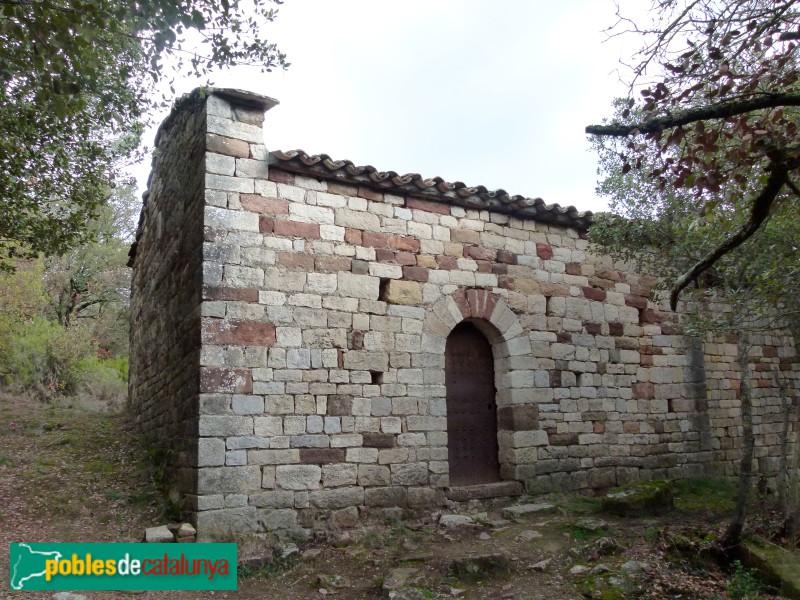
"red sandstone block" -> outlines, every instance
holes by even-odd
[[[654,362],[653,357],[652,355],[640,355],[640,366],[646,367],[650,367],[653,366]]]
[[[301,464],[328,464],[345,462],[346,450],[342,448],[303,448],[299,450],[299,458]]]
[[[488,261],[476,261],[477,265],[477,272],[482,273],[492,273],[492,263]]]
[[[503,250],[499,250],[497,253],[497,261],[501,263],[510,264],[518,264],[518,255],[509,251]]]
[[[275,226],[275,220],[271,218],[262,215],[259,218],[259,233],[273,233]]]
[[[640,311],[640,323],[645,324],[656,324],[661,323],[667,319],[669,315],[660,311],[649,309],[645,309]]]
[[[539,242],[536,243],[538,257],[543,260],[550,260],[553,256],[553,252],[552,247],[550,244]]]
[[[624,325],[620,322],[609,322],[609,334],[613,336],[622,336],[624,333]]]
[[[258,302],[258,289],[252,288],[235,288],[215,286],[205,286],[203,289],[203,299],[211,301],[231,301]]]
[[[655,399],[655,388],[653,384],[648,382],[638,382],[631,385],[632,397],[635,399]]]
[[[515,288],[515,279],[513,276],[503,275],[498,276],[498,287],[506,289],[513,291]]]
[[[275,233],[281,235],[306,238],[307,239],[320,239],[320,228],[318,224],[312,223],[305,223],[293,221],[275,221]]]
[[[362,245],[369,247],[384,248],[388,246],[389,235],[382,233],[364,231],[362,234]]]
[[[565,264],[566,274],[579,276],[581,273],[581,268],[580,264],[575,262]]]
[[[408,252],[398,252],[395,256],[396,261],[399,265],[408,266],[415,266],[417,263],[416,259],[416,255]],[[427,278],[424,280],[427,281]]]
[[[471,316],[470,312],[470,307],[467,298],[466,291],[462,288],[454,292],[451,296],[455,302],[464,318],[468,318]]]
[[[632,295],[625,295],[625,304],[630,307],[634,307],[638,309],[647,309],[648,300],[644,297]]]
[[[270,322],[250,321],[231,319],[222,319],[202,318],[202,337],[203,343],[217,345],[266,346],[274,345],[276,338],[275,326]]]
[[[378,433],[363,433],[363,446],[370,448],[392,448],[396,446],[396,437],[394,434]]]
[[[766,358],[777,358],[778,354],[777,348],[773,346],[762,346],[762,356]]]
[[[289,205],[288,201],[276,198],[269,198],[256,194],[240,194],[240,203],[244,209],[253,212],[272,215],[288,214],[289,210]]]
[[[419,240],[405,236],[395,235],[389,236],[389,247],[394,248],[392,249],[403,251],[418,252],[420,248],[420,244]]]
[[[392,263],[396,262],[396,257],[395,253],[391,250],[386,249],[382,248],[376,248],[376,261],[381,262],[388,262]]]
[[[244,158],[249,158],[249,145],[246,141],[210,133],[206,133],[206,148],[208,151],[229,156]]]
[[[327,255],[321,255],[316,257],[316,261],[315,264],[317,272],[323,272],[328,273],[351,270],[351,259],[346,257]]]
[[[384,195],[369,188],[363,187],[358,187],[358,195],[359,197],[378,202],[384,202]]]
[[[454,270],[458,269],[457,259],[454,257],[442,255],[437,255],[435,258],[437,264],[440,269],[447,270]]]
[[[594,422],[593,425],[593,432],[599,434],[601,434],[605,432],[605,428],[604,423],[600,422]]]
[[[669,335],[683,335],[684,331],[683,326],[679,324],[675,323],[662,323],[661,328],[662,334]]]
[[[572,339],[572,333],[564,331],[560,331],[556,332],[557,342],[562,343],[571,343]]]
[[[625,280],[624,275],[619,272],[619,271],[605,267],[598,267],[595,272],[596,276],[601,278],[610,280],[614,282],[620,282]]]
[[[601,334],[601,325],[597,323],[585,322],[584,321],[583,326],[587,334],[596,336]]]
[[[277,255],[277,265],[303,269],[309,271],[313,271],[315,266],[314,256],[307,254],[296,252],[279,252]]]
[[[355,245],[362,245],[362,231],[358,229],[350,228],[345,228],[345,241],[350,244]]]
[[[497,252],[496,250],[480,247],[470,246],[464,248],[465,256],[478,260],[493,261],[497,259]]]
[[[489,320],[495,307],[495,297],[487,290],[481,290],[471,289],[467,291],[467,299],[469,304],[471,317]]]
[[[508,265],[506,264],[492,263],[492,267],[491,272],[497,275],[504,275],[508,273]]]
[[[215,367],[200,367],[200,393],[237,393],[248,394],[252,393],[252,377],[250,369],[221,368]]]
[[[450,215],[450,206],[447,204],[422,200],[414,198],[409,198],[406,202],[406,207],[410,209],[418,209],[445,215]]]
[[[606,291],[587,286],[584,286],[582,289],[584,295],[587,299],[597,301],[606,301]]]
[[[414,266],[403,266],[403,278],[407,280],[413,281],[426,282],[428,281],[429,271],[427,268]]]
[[[271,167],[269,170],[269,180],[278,183],[294,184],[294,174]]]

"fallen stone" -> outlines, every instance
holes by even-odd
[[[592,569],[585,565],[574,565],[569,571],[570,574],[574,576],[583,574],[588,572]]]
[[[544,536],[539,532],[534,530],[523,530],[515,537],[519,540],[526,541],[530,541],[534,539],[539,539]]]
[[[590,560],[596,560],[601,556],[607,556],[615,554],[623,550],[623,546],[613,539],[608,537],[602,537],[593,542],[576,547],[569,550],[569,554],[575,557]]]
[[[475,582],[496,577],[502,576],[509,572],[511,564],[510,560],[506,555],[498,553],[470,556],[457,559],[452,562],[450,566],[451,571],[459,580],[467,582]]]
[[[470,527],[478,526],[471,517],[460,515],[442,515],[439,520],[439,526],[447,528]]]
[[[322,550],[317,548],[312,548],[302,552],[301,556],[305,559],[309,559],[310,560],[318,557],[322,552]]]
[[[145,532],[145,543],[171,543],[175,541],[175,538],[173,534],[165,524],[161,526],[147,528]]]
[[[534,504],[526,504],[516,505],[504,508],[502,512],[503,518],[513,520],[539,513],[544,513],[553,511],[557,508],[555,505],[548,503],[536,503]]]
[[[466,589],[456,588],[450,588],[448,592],[448,594],[452,597],[459,597],[465,594],[466,593]]]
[[[582,518],[575,523],[575,527],[590,532],[595,533],[609,529],[609,524],[605,521],[601,519],[587,518]]]
[[[297,545],[292,543],[289,543],[284,545],[281,555],[283,559],[294,554],[299,554],[299,549]]]
[[[490,534],[485,532],[481,532],[478,537],[479,540],[486,541],[491,539],[491,535]]]
[[[427,597],[420,590],[413,588],[404,588],[399,590],[393,590],[389,592],[389,596],[390,600],[426,600]]]
[[[628,574],[633,575],[649,572],[652,569],[648,563],[637,561],[626,561],[621,567],[621,571]]]
[[[334,575],[322,574],[317,577],[320,588],[328,590],[335,589],[346,589],[350,587],[350,583],[342,575]]]
[[[52,600],[88,600],[87,596],[81,594],[77,594],[70,592],[58,592],[52,596]]]
[[[400,590],[409,586],[414,583],[418,577],[419,569],[408,567],[400,567],[392,570],[384,579],[382,587],[384,591]]]
[[[594,575],[598,575],[602,574],[607,573],[610,571],[610,567],[604,564],[599,564],[591,569],[591,573]]]
[[[667,481],[655,480],[653,481],[641,481],[624,488],[613,490],[601,499],[601,507],[606,512],[625,517],[634,517],[652,515],[661,515],[673,509],[674,504],[672,491]]]
[[[529,567],[534,571],[541,572],[545,571],[549,566],[552,560],[553,559],[546,559],[533,564]]]

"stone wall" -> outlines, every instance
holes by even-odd
[[[131,302],[131,337],[129,401],[150,444],[161,451],[170,468],[166,471],[174,490],[181,495],[194,492],[196,487],[198,394],[198,377],[200,346],[200,313],[203,259],[202,253],[204,196],[206,116],[205,101],[195,94],[182,100],[160,128],[155,143],[156,150],[138,230],[129,265],[133,267]]]
[[[590,491],[642,479],[735,473],[741,441],[736,344],[728,339],[702,341],[685,336],[673,316],[649,299],[654,279],[622,270],[607,257],[593,253],[586,235],[587,216],[572,209],[416,176],[401,176],[298,152],[266,154],[261,143],[261,113],[247,96],[223,92],[209,97],[205,189],[202,318],[185,321],[187,336],[202,333],[198,378],[197,487],[187,501],[203,538],[230,532],[350,525],[362,514],[402,508],[426,510],[452,501],[558,490]],[[445,359],[449,334],[463,320],[472,323],[491,344],[495,377],[498,479],[467,486],[450,486],[454,439],[449,439]],[[778,469],[782,401],[775,378],[781,375],[796,395],[800,372],[790,337],[761,336],[751,350],[759,466],[768,476]],[[142,325],[142,316],[134,324],[154,349],[165,327]],[[161,259],[142,254],[140,241],[136,269],[160,269]],[[183,221],[181,234],[196,244],[200,223]],[[138,312],[146,299],[154,312],[163,311],[165,297],[138,298]],[[797,442],[795,401],[789,436],[792,455]],[[138,374],[131,390],[143,399],[153,397],[142,390]],[[197,279],[187,274],[196,300]],[[159,365],[174,364],[166,355]]]

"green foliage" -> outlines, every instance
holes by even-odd
[[[206,76],[213,70],[241,63],[258,64],[265,70],[286,65],[285,56],[266,40],[263,28],[276,17],[270,0],[238,1],[189,0],[180,4],[167,0],[133,3],[116,0],[47,0],[32,2],[0,2],[0,257],[57,255],[92,237],[85,223],[97,215],[121,177],[121,161],[135,152],[142,129],[140,118],[160,99],[156,88],[161,82],[171,86],[176,73]],[[188,48],[186,42],[189,32],[200,42]]]
[[[597,192],[609,198],[611,213],[599,214],[589,234],[603,251],[616,259],[629,262],[640,272],[661,278],[657,289],[662,292],[672,288],[680,277],[742,227],[749,217],[749,199],[738,195],[725,196],[724,202],[716,203],[710,208],[705,199],[699,199],[689,190],[677,187],[669,182],[660,183],[649,177],[648,164],[656,157],[644,158],[639,169],[626,170],[617,144],[594,142],[600,158],[601,179]],[[800,323],[800,256],[795,243],[800,237],[800,222],[796,217],[800,209],[800,197],[782,196],[756,235],[723,256],[695,282],[690,298],[698,302],[688,304],[682,309],[690,332],[754,330],[785,327]],[[726,310],[708,311],[710,303]]]
[[[762,598],[762,584],[758,577],[756,569],[746,569],[739,560],[733,562],[733,572],[729,578],[725,588],[729,598],[733,600],[738,600]]]
[[[10,384],[16,388],[30,393],[43,399],[50,399],[56,396],[76,392],[81,381],[81,362],[94,352],[90,331],[82,326],[66,329],[40,316],[36,316],[22,327],[14,340],[13,347],[5,358],[5,369]]]

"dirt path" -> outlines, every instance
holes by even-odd
[[[698,566],[690,558],[670,555],[670,541],[680,534],[696,539],[717,533],[730,506],[729,488],[711,485],[685,489],[676,511],[658,519],[618,519],[596,514],[598,503],[591,499],[563,496],[527,501],[554,503],[554,508],[507,522],[499,512],[471,514],[474,524],[445,528],[433,520],[375,523],[352,530],[324,535],[296,546],[276,544],[276,559],[266,567],[241,574],[237,592],[151,592],[134,595],[143,598],[239,598],[247,600],[303,600],[331,596],[344,600],[388,598],[394,569],[405,569],[410,578],[401,598],[529,599],[612,598],[723,598],[732,580],[713,565]],[[75,406],[47,406],[0,394],[0,598],[52,598],[52,593],[8,592],[8,544],[13,542],[138,541],[145,527],[165,523],[147,456],[121,416]],[[454,562],[465,558],[495,554],[508,559],[508,569],[495,576],[484,575],[479,582],[469,582]],[[130,592],[86,592],[88,598],[131,598]],[[585,518],[605,520],[606,528],[596,528]]]

